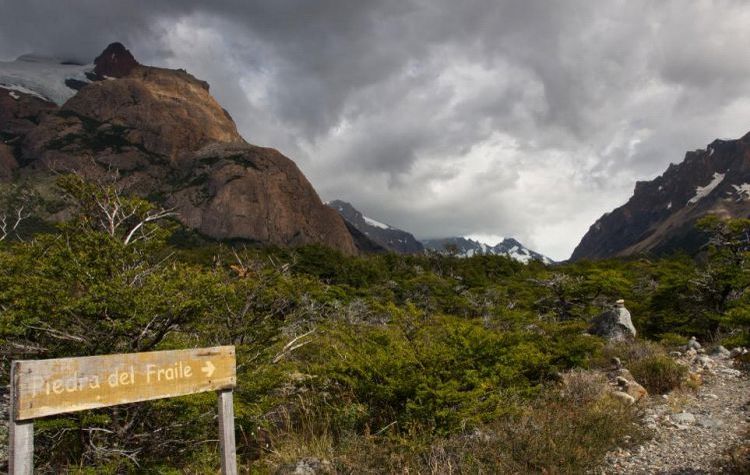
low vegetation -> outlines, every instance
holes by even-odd
[[[743,247],[734,242],[749,223],[704,222],[718,237],[701,261],[679,256],[662,259],[631,259],[546,266],[536,262],[526,265],[495,255],[463,259],[440,255],[347,257],[320,246],[285,249],[211,243],[169,221],[168,213],[104,188],[92,188],[74,177],[59,181],[77,210],[67,223],[33,235],[13,232],[0,245],[0,339],[4,385],[9,360],[102,354],[227,344],[237,346],[238,380],[235,402],[239,462],[245,469],[268,473],[303,459],[317,459],[332,471],[360,473],[402,472],[419,473],[578,473],[596,464],[607,449],[639,436],[635,412],[602,395],[600,380],[586,378],[580,370],[606,365],[616,355],[651,392],[672,389],[682,375],[658,344],[646,343],[615,347],[585,333],[589,320],[618,298],[625,299],[643,339],[657,340],[690,336],[747,344],[750,306],[745,294],[749,278]],[[205,394],[42,419],[36,423],[37,468],[42,474],[86,468],[96,473],[149,472],[210,472],[218,466],[214,394]],[[120,220],[106,219],[114,204],[129,212]],[[577,381],[561,392],[560,375]]]

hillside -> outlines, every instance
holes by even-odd
[[[634,255],[643,253],[662,254],[680,250],[695,252],[706,242],[706,236],[695,229],[695,223],[699,218],[711,214],[726,218],[744,218],[750,216],[750,133],[737,140],[715,140],[704,149],[688,152],[681,164],[671,164],[665,172],[654,180],[636,183],[634,194],[627,203],[598,219],[590,228],[572,254],[572,260]]]

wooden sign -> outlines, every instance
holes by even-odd
[[[57,359],[14,362],[15,410],[15,420],[23,420],[57,414],[209,391],[236,387],[235,355],[234,346],[211,348]]]
[[[8,465],[12,474],[31,474],[33,470],[33,419],[51,415],[210,391],[217,391],[219,395],[219,416],[222,459],[222,473],[236,474],[236,464],[232,388],[236,387],[236,367],[235,350],[233,345],[209,348],[42,360],[14,361],[11,368],[10,456]]]

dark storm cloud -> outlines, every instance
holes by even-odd
[[[603,1],[480,0],[264,1],[23,1],[0,0],[0,58],[7,59],[31,51],[89,60],[111,41],[124,41],[143,63],[185,68],[210,82],[214,96],[230,111],[248,141],[278,148],[295,159],[325,199],[347,199],[373,217],[429,237],[457,234],[512,235],[555,258],[566,258],[587,227],[603,212],[626,201],[636,180],[660,174],[669,162],[680,161],[685,150],[703,146],[717,136],[730,137],[743,134],[750,124],[750,29],[750,8],[742,1],[611,0]]]

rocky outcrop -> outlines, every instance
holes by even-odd
[[[651,181],[636,183],[634,194],[626,204],[604,215],[592,225],[572,254],[572,260],[626,256],[645,253],[660,254],[681,250],[695,253],[707,240],[707,236],[695,229],[695,222],[700,218],[709,214],[714,214],[724,217],[750,217],[750,133],[737,140],[715,140],[704,150],[698,150],[687,153],[683,162],[677,165],[671,164],[664,174]]]
[[[618,300],[616,304],[613,308],[602,313],[593,319],[589,333],[605,338],[610,341],[624,341],[636,338],[636,330],[632,323],[630,312],[624,306],[624,300]]]
[[[31,94],[15,90],[0,87],[0,138],[7,142],[14,143],[34,129],[40,122],[44,116],[57,111],[58,107],[53,103],[42,99]]]
[[[342,218],[323,204],[310,183],[292,161],[275,150],[250,145],[240,136],[232,119],[208,92],[208,84],[181,70],[172,70],[139,65],[122,45],[111,45],[96,61],[102,75],[118,78],[93,82],[83,87],[59,109],[52,103],[27,103],[27,98],[13,104],[15,108],[0,118],[0,133],[13,139],[12,158],[20,162],[21,168],[15,172],[6,151],[0,150],[0,179],[10,171],[32,179],[46,174],[74,171],[88,178],[114,180],[120,189],[176,209],[179,221],[209,237],[219,239],[237,239],[281,245],[324,244],[348,254],[356,253],[354,242]]]
[[[109,45],[94,61],[94,72],[99,79],[112,78],[120,78],[126,76],[139,64],[129,50],[118,41]]]
[[[148,155],[167,159],[177,165],[190,165],[191,154],[207,144],[215,142],[243,142],[231,118],[208,92],[207,84],[182,71],[139,66],[126,77],[116,80],[94,82],[67,101],[57,114],[47,116],[41,124],[31,132],[23,145],[26,156],[42,157],[48,152],[55,152],[84,135],[107,135],[107,140],[90,143],[78,143],[77,151],[96,153],[108,148],[133,147]]]
[[[355,253],[354,243],[336,212],[324,206],[313,188],[293,162],[274,149],[258,147],[246,144],[211,144],[196,152],[189,184],[172,193],[166,201],[167,206],[174,207],[183,223],[204,234],[221,239],[250,239],[265,243],[293,246],[316,243],[324,244],[349,253]]]

